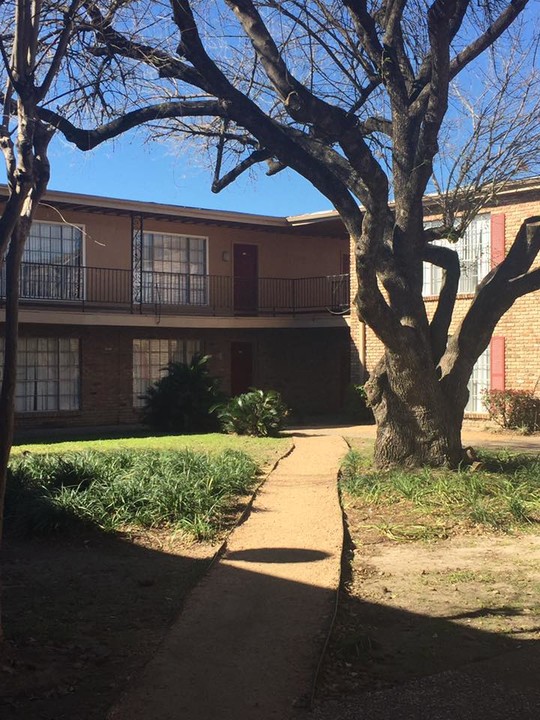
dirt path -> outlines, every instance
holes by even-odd
[[[522,435],[516,432],[504,431],[500,428],[482,429],[482,423],[475,421],[465,421],[463,426],[462,439],[464,447],[473,446],[493,450],[502,450],[507,449],[512,451],[525,453],[540,452],[540,434],[528,435]],[[294,436],[301,435],[308,437],[337,436],[345,438],[360,438],[370,441],[374,440],[376,435],[376,425],[354,425],[352,426],[339,426],[308,428],[298,428],[290,431]]]
[[[461,536],[437,542],[403,544],[381,541],[359,547],[353,556],[351,580],[346,593],[342,593],[338,622],[341,636],[334,638],[323,676],[326,702],[319,702],[313,720],[501,720],[537,720],[540,716],[540,689],[538,685],[538,669],[540,661],[540,537],[536,535],[492,536]],[[353,530],[352,535],[358,543],[363,535]]]
[[[172,631],[133,688],[110,713],[111,720],[169,720],[180,718],[188,720],[285,720],[296,716],[308,697],[325,635],[332,613],[339,577],[342,542],[342,520],[337,491],[336,477],[340,461],[348,447],[340,436],[295,438],[296,448],[269,477],[255,501],[250,517],[229,539],[226,552],[192,593]]]

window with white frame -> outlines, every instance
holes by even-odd
[[[490,348],[489,346],[478,359],[475,365],[468,385],[469,393],[469,399],[465,411],[467,413],[486,413],[486,407],[483,401],[484,390],[485,391],[490,389],[490,371],[491,363]]]
[[[140,275],[134,278],[134,292],[142,298],[142,302],[149,303],[188,305],[207,305],[207,238],[180,235],[144,232],[142,238],[142,265]],[[140,282],[140,291],[136,286]]]
[[[486,214],[476,217],[468,227],[463,237],[456,243],[449,243],[446,239],[436,241],[432,244],[453,248],[457,251],[460,260],[461,274],[458,289],[458,293],[464,294],[469,293],[474,293],[479,282],[483,279],[490,269],[491,250],[490,215]],[[435,296],[439,294],[442,283],[442,269],[430,263],[424,263],[423,296]],[[427,228],[437,223],[426,223]]]
[[[167,366],[170,362],[180,362],[189,363],[195,354],[200,353],[201,348],[199,340],[187,339],[134,339],[133,344],[133,407],[142,407],[143,401],[140,396],[144,395],[150,385],[158,380],[166,374]]]
[[[21,297],[39,299],[78,300],[83,298],[83,278],[82,273],[83,233],[81,227],[65,224],[33,221],[22,258],[21,277]]]
[[[21,337],[18,344],[16,397],[16,412],[68,411],[80,409],[80,358],[78,338],[41,338]],[[0,338],[0,359],[3,366],[4,352],[4,339]]]

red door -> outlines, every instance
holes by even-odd
[[[253,356],[251,343],[247,342],[231,342],[231,396],[235,396],[248,391],[253,385]]]
[[[238,314],[256,314],[258,305],[258,246],[246,244],[234,244],[234,311]]]

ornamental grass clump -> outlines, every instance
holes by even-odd
[[[265,391],[258,389],[254,389],[249,392],[240,395],[231,399],[228,403],[217,408],[217,412],[223,431],[229,433],[235,433],[239,435],[249,435],[258,437],[277,436],[284,426],[288,414],[288,410],[281,397],[277,391]]]
[[[216,456],[188,451],[170,452],[148,451],[109,453],[78,453],[63,455],[30,455],[17,458],[11,463],[6,502],[6,528],[10,533],[29,536],[71,532],[84,527],[95,527],[107,532],[131,528],[173,528],[187,531],[201,539],[210,537],[219,530],[229,509],[237,497],[248,492],[255,485],[258,469],[256,463],[245,453],[229,450]]]
[[[488,526],[498,530],[507,531],[514,527],[536,526],[540,521],[540,459],[534,456],[500,453],[496,454],[481,452],[482,469],[472,471],[468,466],[456,471],[432,468],[379,470],[372,467],[366,457],[356,450],[350,450],[341,467],[341,488],[351,496],[369,505],[389,506],[407,503],[433,522],[461,523]]]

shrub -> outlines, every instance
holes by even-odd
[[[224,432],[261,437],[270,436],[276,436],[284,426],[288,414],[288,410],[283,402],[279,393],[275,391],[265,391],[258,389],[254,389],[249,392],[233,398],[226,404],[218,408],[218,415]]]
[[[186,433],[211,431],[218,429],[218,421],[212,410],[223,397],[218,388],[218,380],[210,375],[208,367],[209,356],[195,355],[190,363],[170,362],[167,367],[167,374],[148,388],[143,398],[142,422],[161,432]]]
[[[373,414],[367,403],[366,392],[363,385],[359,384],[352,384],[348,386],[345,397],[344,410],[348,418],[355,422],[373,424],[374,420]]]
[[[540,398],[536,397],[533,392],[518,390],[489,390],[484,392],[484,402],[487,408],[490,418],[504,428],[511,429],[524,429],[530,433],[540,429]]]

